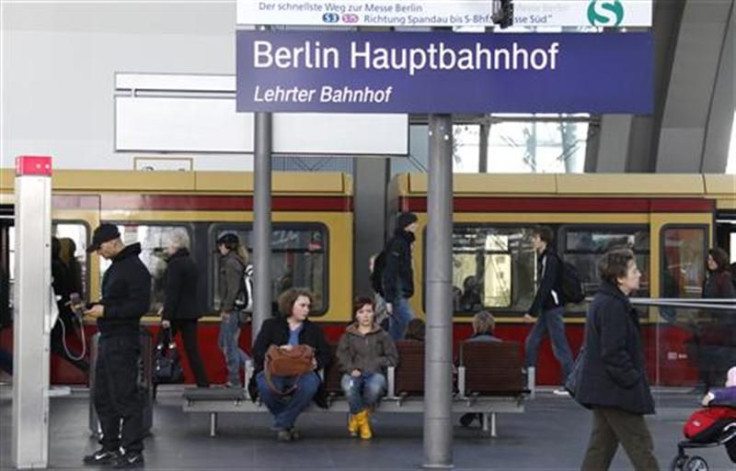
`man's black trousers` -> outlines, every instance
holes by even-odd
[[[94,404],[100,421],[103,435],[101,442],[106,451],[121,448],[126,452],[142,452],[144,435],[143,424],[144,395],[138,384],[140,348],[140,336],[136,335],[101,336],[98,346],[98,355],[95,370]]]

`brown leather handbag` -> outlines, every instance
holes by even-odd
[[[308,345],[295,345],[290,350],[283,349],[276,345],[271,345],[266,352],[264,366],[264,373],[267,384],[272,391],[281,395],[287,395],[293,392],[296,388],[296,383],[290,388],[284,391],[278,390],[273,383],[272,376],[300,376],[305,373],[313,372],[314,349]]]

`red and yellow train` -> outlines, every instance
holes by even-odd
[[[609,246],[625,244],[633,248],[644,275],[640,297],[700,297],[708,248],[716,244],[728,249],[736,221],[736,178],[725,175],[592,175],[455,175],[454,186],[453,276],[455,339],[469,336],[471,313],[486,307],[497,317],[497,333],[501,338],[523,341],[530,327],[520,320],[534,295],[536,258],[527,237],[535,224],[549,225],[555,230],[557,251],[580,270],[588,295],[596,291],[595,261]],[[173,227],[183,227],[189,232],[194,256],[201,269],[202,310],[206,313],[200,328],[200,347],[212,382],[224,382],[225,365],[217,344],[218,318],[214,316],[217,303],[215,239],[224,232],[235,232],[252,248],[253,180],[251,173],[196,172],[56,171],[53,177],[53,215],[55,236],[75,242],[75,256],[81,263],[87,300],[97,299],[105,263],[84,253],[93,229],[102,221],[119,225],[125,243],[142,242],[142,257],[153,277],[152,312],[161,301],[161,280],[165,267],[162,248],[162,235]],[[351,317],[351,300],[354,294],[353,264],[368,265],[366,260],[355,260],[352,178],[344,174],[276,172],[273,177],[272,291],[275,296],[288,286],[307,286],[316,294],[314,320],[323,324],[329,338],[335,342]],[[697,377],[685,344],[690,331],[665,321],[653,307],[642,317],[651,382],[663,385],[689,384]],[[399,174],[389,183],[387,217],[399,211],[414,211],[420,219],[414,253],[417,291],[411,301],[417,314],[424,316],[423,274],[425,262],[426,174]],[[582,342],[584,306],[568,306],[567,335],[575,352]],[[12,217],[0,218],[0,263],[13,268]],[[555,384],[560,372],[548,346],[541,349],[537,383]],[[86,377],[56,356],[52,360],[52,381],[58,383],[85,383]],[[10,169],[0,171],[0,213],[13,214],[13,176]],[[5,328],[0,344],[8,348],[13,336]],[[154,329],[159,320],[151,315],[143,320]],[[242,344],[250,345],[250,332],[243,332]],[[88,336],[95,326],[87,325]]]

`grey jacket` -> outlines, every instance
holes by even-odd
[[[244,268],[243,264],[235,252],[231,251],[228,254],[220,257],[219,268],[219,278],[218,282],[220,305],[220,311],[227,312],[233,311],[237,297],[240,291]]]
[[[366,335],[361,334],[358,329],[357,323],[352,323],[347,328],[340,340],[337,351],[337,358],[339,363],[340,371],[348,374],[354,370],[359,370],[363,373],[384,373],[386,368],[398,365],[398,354],[395,344],[388,333],[375,324],[370,332]]]

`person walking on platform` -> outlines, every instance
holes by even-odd
[[[385,254],[385,267],[382,273],[382,285],[384,298],[386,302],[386,310],[391,315],[389,331],[394,340],[400,340],[404,337],[408,323],[414,316],[408,300],[413,296],[414,290],[412,249],[415,238],[415,232],[418,226],[417,222],[418,218],[414,213],[401,213],[398,217],[394,235],[388,242],[384,250]]]
[[[290,441],[299,438],[294,426],[299,415],[313,400],[322,407],[327,407],[325,393],[321,379],[316,371],[326,368],[330,362],[331,356],[330,348],[325,339],[321,327],[307,319],[312,305],[312,294],[306,289],[292,288],[281,294],[278,301],[279,316],[264,321],[253,348],[255,368],[255,381],[258,393],[274,417],[274,427],[279,441]],[[266,375],[264,369],[267,350],[272,346],[288,351],[299,345],[307,345],[312,347],[314,354],[311,371],[295,376],[286,376]]]
[[[139,242],[125,247],[116,226],[102,223],[95,231],[88,252],[96,252],[105,259],[113,261],[102,278],[102,299],[84,312],[85,316],[96,319],[99,332],[98,356],[95,371],[94,403],[102,428],[101,449],[84,457],[84,463],[91,465],[113,464],[115,468],[141,467],[144,463],[143,452],[144,429],[143,424],[144,396],[138,386],[138,367],[140,356],[140,318],[149,310],[151,291],[151,278],[147,269],[140,259],[141,247]]]
[[[240,370],[249,358],[239,346],[240,330],[240,320],[236,307],[236,300],[241,290],[241,282],[248,259],[247,252],[236,234],[226,232],[217,239],[217,248],[220,254],[218,287],[219,291],[221,324],[218,340],[218,344],[225,357],[228,377],[225,387],[241,387]]]
[[[189,237],[185,229],[177,228],[170,233],[166,235],[166,251],[169,256],[167,268],[164,276],[165,294],[165,299],[162,311],[162,327],[171,329],[172,340],[177,332],[181,332],[187,357],[198,387],[205,388],[209,385],[204,366],[198,350],[197,322],[201,314],[197,293],[199,272],[196,264],[189,253]]]
[[[386,372],[387,368],[398,364],[398,353],[391,336],[375,322],[374,303],[370,297],[357,297],[354,303],[354,322],[349,325],[339,342],[337,354],[340,370],[343,374],[341,381],[341,386],[349,403],[350,411],[348,430],[351,436],[358,436],[359,431],[361,439],[370,439],[372,435],[370,420],[371,409],[385,393],[387,387]]]
[[[641,276],[632,251],[628,249],[618,249],[607,252],[599,263],[601,286],[589,308],[585,328],[585,337],[582,364],[577,375],[576,401],[593,411],[593,425],[589,444],[580,471],[603,471],[608,469],[620,443],[637,471],[658,471],[659,467],[653,452],[653,440],[643,415],[654,413],[654,402],[647,379],[638,312],[630,305],[629,296],[638,289]]]
[[[549,227],[538,227],[531,233],[531,242],[538,255],[538,274],[539,286],[532,304],[528,313],[524,315],[524,321],[534,324],[526,340],[526,358],[525,365],[527,369],[536,367],[539,347],[544,337],[549,336],[555,358],[560,362],[562,369],[562,379],[560,383],[564,384],[572,368],[572,354],[565,334],[564,317],[564,303],[562,297],[562,264],[557,254],[552,247],[553,233]],[[558,389],[553,392],[558,395],[570,395],[565,389]]]

